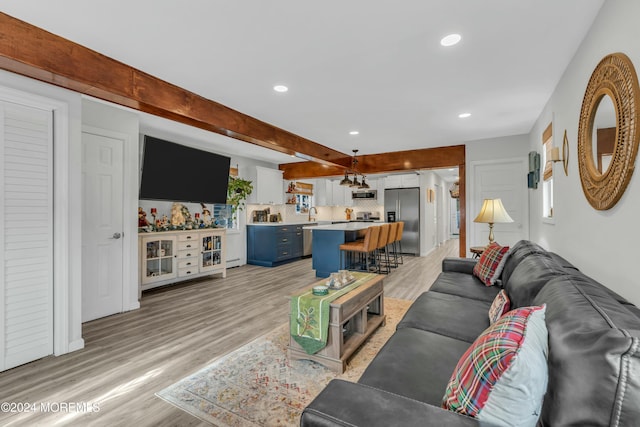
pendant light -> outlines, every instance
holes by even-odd
[[[358,180],[358,176],[357,165],[358,161],[356,157],[358,149],[352,149],[353,153],[351,171],[353,175],[353,179],[350,179],[348,175],[349,173],[349,169],[345,170],[345,177],[340,181],[340,185],[352,187],[357,188],[369,188],[369,186],[363,187],[364,183],[364,177],[362,174],[362,183]]]
[[[371,187],[366,183],[365,178],[365,177],[363,174],[362,178],[362,182],[359,187],[361,189],[368,189]]]
[[[340,185],[345,186],[351,186],[353,183],[354,182],[349,179],[346,169],[344,179],[340,180]]]

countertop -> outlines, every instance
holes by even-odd
[[[247,226],[301,226],[299,225],[314,227],[322,225],[330,225],[332,221],[312,221],[310,222],[268,222],[252,223],[248,223]]]
[[[347,223],[342,223],[312,226],[304,226],[303,229],[321,230],[338,231],[356,231],[365,229],[374,225],[380,225],[385,223],[379,222],[374,223],[370,222],[349,222]]]
[[[152,235],[156,234],[169,233],[192,233],[196,232],[219,231],[223,231],[227,232],[232,231],[237,231],[235,230],[229,229],[221,227],[202,227],[204,228],[181,229],[150,231],[142,230],[140,227],[138,230],[138,236],[140,237]]]

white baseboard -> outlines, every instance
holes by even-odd
[[[83,339],[79,339],[69,343],[68,350],[68,352],[71,352],[83,349],[84,347],[84,341]]]

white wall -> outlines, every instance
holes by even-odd
[[[567,130],[570,150],[569,165],[569,175],[565,176],[560,163],[554,165],[554,224],[542,222],[542,190],[536,190],[531,193],[530,214],[532,239],[548,249],[557,252],[576,265],[579,269],[612,289],[636,304],[640,304],[640,283],[637,270],[640,200],[640,177],[637,171],[632,177],[626,192],[616,206],[607,211],[597,211],[589,205],[583,193],[576,164],[577,132],[582,99],[590,76],[598,62],[609,53],[622,52],[629,56],[637,71],[640,67],[640,27],[637,20],[640,15],[640,2],[625,0],[607,0],[587,35],[558,84],[553,94],[530,134],[530,149],[541,150],[541,133],[553,117],[554,123],[554,146],[561,147],[563,132]]]
[[[420,255],[425,256],[449,238],[449,234],[450,198],[448,191],[450,184],[446,183],[439,175],[432,171],[428,170],[424,170],[420,172],[420,200],[421,204],[420,209],[421,232],[420,239]],[[437,202],[431,204],[427,200],[427,189],[433,189],[436,193]],[[436,208],[441,210],[441,221],[436,225]]]
[[[499,159],[521,158],[528,156],[529,149],[529,135],[516,135],[512,136],[487,139],[473,141],[466,143],[466,164],[475,161],[485,161]],[[467,186],[469,176],[467,170]],[[522,178],[526,180],[526,176]]]

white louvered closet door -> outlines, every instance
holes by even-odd
[[[0,318],[0,372],[53,353],[53,197],[52,112],[6,102],[0,102],[0,212],[0,307],[2,311]]]

